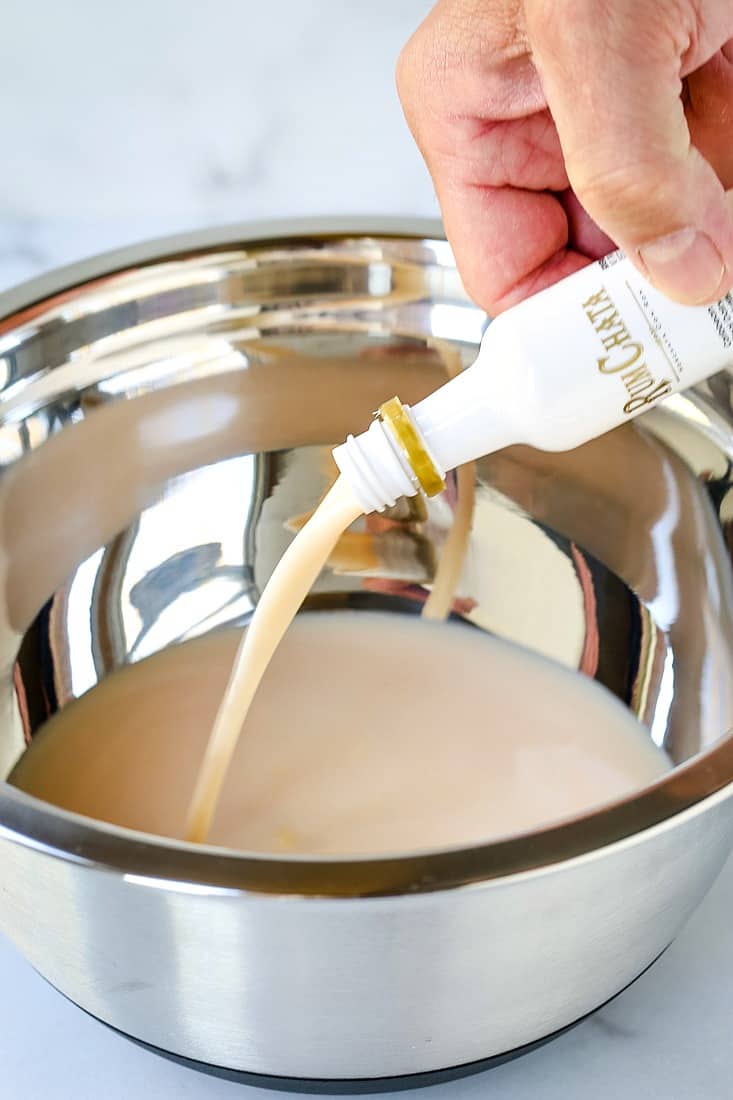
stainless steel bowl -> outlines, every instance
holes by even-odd
[[[464,595],[477,602],[471,625],[515,640],[600,680],[632,709],[678,765],[664,780],[624,801],[546,830],[468,849],[361,860],[274,858],[193,847],[105,825],[56,809],[4,783],[0,791],[0,925],[44,976],[84,1009],[129,1035],[175,1055],[248,1073],[325,1081],[395,1077],[472,1064],[546,1037],[593,1010],[639,975],[669,944],[716,877],[733,837],[733,591],[729,553],[733,427],[730,378],[726,375],[570,455],[547,455],[516,447],[479,463],[474,543]],[[434,226],[350,222],[237,228],[158,243],[74,267],[6,295],[0,303],[0,456],[2,723],[0,763],[6,777],[42,721],[117,667],[224,623],[245,621],[288,537],[282,520],[312,507],[324,487],[327,450],[393,392],[412,402],[443,381],[446,361],[471,361],[486,321],[462,291],[448,246]],[[324,574],[310,602],[414,614],[446,529],[444,515],[399,507],[370,576]]]

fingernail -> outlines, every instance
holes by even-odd
[[[664,293],[677,300],[689,304],[699,304],[715,301],[725,275],[726,269],[722,256],[708,235],[689,227],[650,242],[638,249],[638,256],[652,283]]]

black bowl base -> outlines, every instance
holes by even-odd
[[[420,1088],[443,1083],[474,1075],[514,1060],[543,1046],[569,1031],[599,1010],[604,1008],[629,988],[655,964],[664,952],[657,957],[623,988],[599,1006],[556,1031],[522,1046],[490,1057],[455,1066],[424,1072],[387,1077],[335,1079],[298,1078],[249,1072],[210,1064],[167,1051],[128,1034],[93,1016],[99,1022],[142,1048],[168,1060],[198,1072],[255,1087],[284,1092],[339,1095],[373,1094]]]

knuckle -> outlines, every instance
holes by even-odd
[[[395,77],[398,94],[404,106],[412,97],[415,84],[414,76],[415,64],[415,46],[411,37],[402,49],[396,62]]]
[[[439,35],[435,35],[427,22],[415,31],[398,56],[395,72],[396,87],[406,120],[418,144],[422,144],[424,130],[432,131],[434,119],[441,116],[446,98],[446,84],[449,62],[446,44]]]
[[[412,115],[419,114],[421,105],[436,84],[436,78],[440,65],[436,52],[436,44],[421,26],[407,42],[398,56],[395,73],[397,90],[404,110],[409,120]]]

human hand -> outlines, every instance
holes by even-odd
[[[733,186],[733,4],[728,0],[440,0],[403,50],[398,65],[398,87],[407,120],[431,172],[445,224],[467,290],[478,303],[494,314],[620,245],[660,291],[688,304],[717,300],[733,286],[733,195],[724,189]]]

